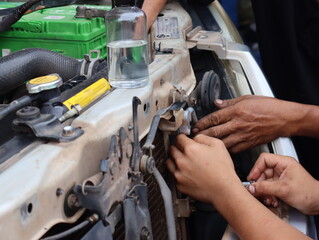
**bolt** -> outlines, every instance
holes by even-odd
[[[93,214],[88,218],[91,223],[93,223],[99,220],[99,216],[98,215],[94,213],[95,214]]]
[[[24,120],[29,120],[34,119],[40,116],[40,112],[39,108],[32,106],[27,106],[21,109],[16,112],[17,117]]]
[[[72,209],[78,208],[79,207],[79,203],[78,199],[76,195],[72,193],[72,194],[69,195],[67,199],[67,203],[69,208]]]
[[[128,127],[129,132],[130,131],[134,129],[133,125],[130,124]]]
[[[152,174],[154,170],[155,166],[155,161],[153,157],[150,157],[146,155],[143,155],[140,161],[140,170],[144,173],[148,173]]]
[[[63,194],[64,190],[60,188],[59,187],[56,191],[56,195],[59,196]]]
[[[142,240],[147,240],[151,239],[151,235],[147,228],[145,227],[143,227],[141,231],[140,238]]]
[[[74,136],[75,132],[75,129],[71,126],[65,126],[63,129],[63,136],[67,137],[71,137]]]

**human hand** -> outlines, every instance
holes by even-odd
[[[261,144],[269,142],[279,137],[291,136],[293,131],[297,128],[294,125],[298,123],[301,104],[290,102],[268,97],[260,96],[247,95],[235,99],[225,100],[223,101],[219,100],[215,101],[216,106],[221,109],[199,120],[194,127],[193,132],[219,138],[223,141],[230,152],[237,153]]]
[[[259,157],[247,178],[250,180],[256,180],[257,182],[251,184],[248,189],[254,196],[259,197],[266,196],[267,199],[273,199],[267,203],[275,206],[279,205],[275,197],[269,198],[269,196],[277,197],[289,205],[308,215],[319,214],[319,184],[294,158],[285,156],[276,155],[268,153],[263,153]]]
[[[235,172],[233,163],[229,154],[223,143],[220,140],[203,135],[197,135],[193,140],[183,135],[177,135],[176,142],[170,149],[170,159],[168,159],[166,163],[169,170],[174,176],[177,182],[177,189],[182,192],[200,201],[213,203],[215,196],[222,196],[226,189],[236,187],[236,181],[240,186],[241,183]]]

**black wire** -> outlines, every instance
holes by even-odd
[[[34,5],[40,2],[42,0],[31,0],[23,4],[18,8],[16,16],[17,20],[21,18],[24,13]]]

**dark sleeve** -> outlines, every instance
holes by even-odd
[[[197,3],[201,5],[207,5],[215,1],[213,0],[190,0],[190,2],[195,3]]]

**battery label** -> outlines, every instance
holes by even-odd
[[[2,49],[2,57],[9,55],[11,53],[11,49]]]
[[[65,18],[65,16],[48,16],[43,18],[44,19],[48,19],[59,20]]]
[[[177,17],[158,17],[156,21],[156,38],[159,39],[176,39],[180,38],[180,36],[178,28],[178,21]]]

